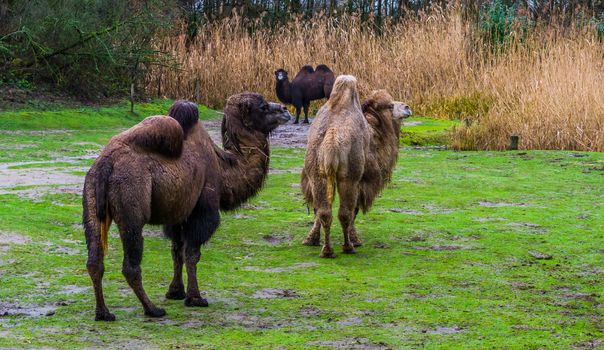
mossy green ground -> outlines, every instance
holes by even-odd
[[[113,228],[104,281],[106,301],[119,320],[113,323],[94,322],[94,298],[85,266],[86,250],[81,225],[81,198],[77,193],[49,193],[33,199],[9,193],[0,194],[0,237],[12,237],[14,241],[0,239],[0,309],[16,309],[35,315],[0,315],[0,348],[80,348],[84,347],[159,348],[371,348],[547,349],[589,348],[603,345],[604,333],[604,155],[600,153],[555,152],[457,152],[421,149],[401,151],[391,185],[386,188],[370,213],[358,216],[357,227],[365,243],[354,256],[339,253],[336,259],[319,259],[320,248],[300,245],[313,220],[303,203],[298,185],[304,150],[280,148],[272,151],[271,170],[265,188],[243,210],[222,214],[222,224],[208,245],[203,248],[199,269],[201,287],[211,306],[194,310],[164,297],[172,272],[169,242],[158,236],[159,227],[148,227],[142,268],[144,284],[150,297],[169,314],[161,319],[148,319],[121,274],[121,245]],[[87,112],[63,111],[73,123],[40,112],[25,122],[20,113],[1,113],[2,130],[43,130],[47,119],[52,128],[71,129],[60,133],[0,133],[0,155],[2,162],[43,161],[18,171],[48,167],[46,160],[83,156],[99,150],[113,134],[141,119],[145,115],[127,116],[127,105]],[[80,162],[53,164],[83,175],[79,168],[91,164],[85,157]],[[165,113],[166,103],[150,104],[148,114]],[[342,240],[339,224],[334,220],[333,239],[338,246]],[[535,258],[537,252],[552,256],[549,260]]]

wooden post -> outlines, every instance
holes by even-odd
[[[157,98],[161,98],[161,79],[163,72],[163,67],[161,67],[157,78]]]
[[[510,141],[509,150],[518,150],[519,138],[519,136],[514,134],[510,136]]]
[[[201,99],[201,83],[199,79],[198,78],[195,82],[195,93],[194,91],[195,97],[195,102],[200,103]]]
[[[130,96],[131,108],[131,113],[135,112],[134,111],[134,101],[135,89],[135,85],[133,81],[131,84]]]

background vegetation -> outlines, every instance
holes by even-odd
[[[520,149],[566,149],[604,151],[604,55],[604,1],[523,2],[498,0],[453,2],[393,1],[289,1],[73,1],[11,1],[0,10],[9,19],[0,29],[0,78],[5,85],[29,88],[45,82],[90,99],[130,92],[133,98],[155,96],[192,99],[219,109],[229,95],[245,90],[257,91],[275,100],[273,71],[280,67],[288,70],[292,78],[301,65],[326,63],[337,73],[355,74],[360,80],[362,93],[377,88],[387,88],[396,98],[408,101],[419,114],[462,121],[450,136],[449,144],[458,149],[506,149],[511,134],[520,135]]]

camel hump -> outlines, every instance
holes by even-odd
[[[325,64],[321,64],[317,66],[315,70],[316,72],[333,73],[330,68],[326,65]]]
[[[182,152],[184,137],[184,131],[179,122],[175,119],[165,116],[152,116],[147,118],[122,134],[124,142],[150,152],[161,154],[168,157],[179,157]]]
[[[312,66],[308,65],[304,65],[299,71],[297,74],[297,76],[300,76],[314,73],[314,70]]]

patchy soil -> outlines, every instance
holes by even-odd
[[[24,304],[5,302],[0,301],[0,316],[25,316],[32,317],[51,316],[55,314],[57,307],[53,305],[42,305]]]
[[[14,244],[22,245],[31,242],[31,238],[12,232],[0,231],[0,247],[3,246],[8,246]]]
[[[293,124],[290,123],[280,126],[271,134],[270,141],[272,147],[302,148],[306,147],[308,131],[310,127],[310,124]],[[202,124],[212,138],[215,143],[222,144],[221,133],[220,131],[222,120],[213,120],[211,121],[204,121]]]
[[[286,232],[282,232],[284,233],[275,233],[269,234],[262,236],[262,240],[270,244],[271,245],[279,245],[292,241],[293,239],[292,235]]]
[[[300,296],[294,290],[290,289],[266,288],[255,292],[252,296],[252,298],[261,299],[270,299],[291,298],[296,298]]]
[[[374,343],[366,338],[361,338],[356,337],[352,338],[344,338],[337,340],[333,340],[329,341],[325,340],[308,342],[307,344],[313,346],[317,346],[330,348],[337,349],[352,349],[375,350],[390,349],[390,347],[383,343]]]

